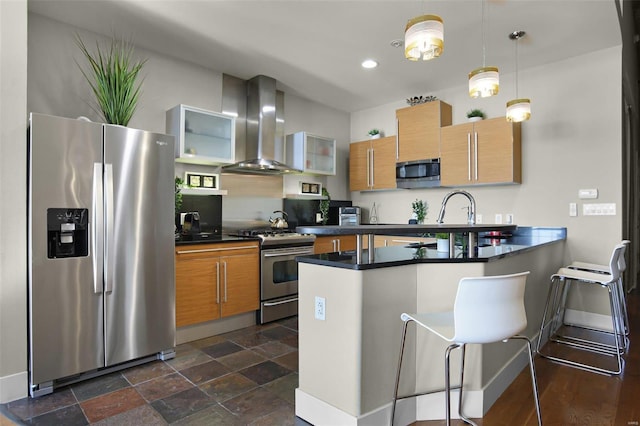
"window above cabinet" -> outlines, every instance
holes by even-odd
[[[303,170],[304,173],[316,175],[336,175],[336,139],[325,137],[310,134],[306,132],[298,132],[286,136],[286,147],[285,151],[286,155],[285,163],[289,166],[298,169]]]
[[[166,112],[166,131],[176,137],[175,153],[176,161],[186,163],[210,165],[230,164],[235,162],[235,117],[181,104]]]

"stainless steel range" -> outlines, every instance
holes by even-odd
[[[296,256],[314,254],[314,247],[315,235],[309,234],[301,234],[285,230],[275,230],[256,229],[245,231],[241,231],[232,235],[260,238],[261,244],[261,273],[260,288],[261,300],[259,318],[260,324],[295,315],[298,313],[298,266],[295,260]]]

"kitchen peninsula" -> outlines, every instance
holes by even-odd
[[[389,424],[402,327],[400,316],[402,312],[430,312],[451,310],[461,277],[499,275],[531,270],[524,295],[529,324],[523,334],[533,339],[539,325],[548,289],[549,276],[561,266],[566,237],[566,228],[511,227],[508,238],[490,239],[486,231],[507,230],[500,225],[373,225],[360,227],[297,227],[298,232],[325,234],[355,233],[359,235],[417,235],[435,232],[478,233],[477,251],[456,249],[451,257],[427,246],[400,246],[375,248],[372,256],[359,245],[360,250],[299,257],[299,386],[296,392],[296,415],[313,424],[341,424],[346,425]],[[396,424],[408,424],[418,420],[444,419],[444,354],[446,342],[412,326],[409,330],[400,385],[400,395],[424,393],[420,396],[399,401],[396,413]],[[482,417],[527,363],[523,343],[509,342],[484,345],[470,345],[467,351],[464,398],[464,412],[471,417]],[[460,357],[457,353],[452,360],[452,375],[455,386]]]

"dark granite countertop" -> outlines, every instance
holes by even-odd
[[[363,225],[341,226],[323,225],[325,226],[297,226],[296,231],[300,233],[306,233],[320,235],[365,235],[369,234],[380,235],[407,235],[431,233],[450,233],[473,232],[478,233],[492,231],[500,231],[502,232],[513,231],[518,227],[515,225],[493,224],[477,224],[473,225],[463,224],[427,224],[419,225],[397,224],[381,224],[379,225]]]
[[[202,244],[221,243],[230,243],[242,241],[259,241],[259,238],[255,237],[243,237],[231,236],[224,234],[220,235],[211,234],[207,235],[200,235],[195,237],[189,236],[180,236],[180,239],[175,240],[175,246],[192,245]]]
[[[393,246],[376,248],[373,263],[368,262],[367,249],[363,255],[361,263],[357,263],[356,251],[347,251],[297,257],[298,262],[348,269],[362,270],[398,266],[419,263],[453,263],[490,262],[509,256],[516,255],[543,245],[556,243],[566,239],[566,228],[518,227],[509,237],[481,236],[478,240],[476,257],[470,257],[460,247],[456,247],[456,251],[453,257],[449,257],[449,253],[438,252],[432,245],[417,246]]]

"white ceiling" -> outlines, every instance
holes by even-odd
[[[29,11],[105,35],[132,39],[136,45],[244,79],[263,74],[279,80],[278,88],[344,111],[355,111],[418,95],[428,95],[431,91],[466,84],[468,72],[482,65],[482,2],[478,0],[375,0],[371,1],[323,0],[259,0],[255,1],[181,0],[28,0]],[[498,66],[503,74],[515,70],[515,43],[507,37],[513,30],[525,30],[528,35],[519,42],[519,70],[533,67],[621,44],[616,2],[612,0],[485,0],[486,65]],[[445,48],[441,58],[423,62],[412,62],[404,59],[403,49],[391,47],[391,40],[402,39],[407,19],[426,13],[441,15],[445,26]],[[366,58],[376,59],[380,65],[375,70],[363,70],[359,64]]]

